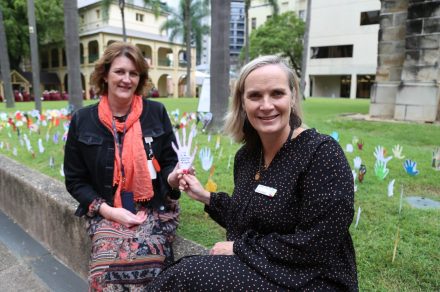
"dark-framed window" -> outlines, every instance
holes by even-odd
[[[360,23],[361,26],[366,25],[380,24],[379,23],[380,11],[378,10],[374,10],[376,11],[371,11],[361,12]]]
[[[312,52],[311,57],[313,59],[337,58],[348,58],[353,57],[353,45],[339,45],[337,46],[331,46],[313,47],[311,48]]]

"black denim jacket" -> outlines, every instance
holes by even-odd
[[[98,115],[98,105],[94,104],[79,110],[73,115],[69,130],[65,148],[64,167],[66,190],[80,203],[74,215],[81,216],[86,214],[89,206],[97,197],[103,198],[108,204],[112,206],[115,189],[112,185],[113,180],[115,148],[113,135],[100,121]],[[163,209],[166,205],[167,197],[177,200],[180,196],[180,192],[171,189],[167,182],[167,178],[174,168],[178,161],[177,156],[170,143],[176,140],[171,123],[165,108],[161,103],[149,100],[144,100],[142,113],[140,119],[143,137],[153,137],[152,148],[155,156],[161,167],[161,171],[153,181],[154,197],[149,203],[152,207]],[[144,140],[144,146],[147,151],[147,146]]]

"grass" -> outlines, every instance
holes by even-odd
[[[440,210],[422,210],[413,208],[403,200],[403,209],[399,215],[400,195],[402,188],[404,196],[417,195],[440,201],[440,172],[431,168],[432,150],[440,145],[440,126],[436,124],[404,123],[355,120],[346,116],[350,113],[368,114],[369,100],[356,100],[311,98],[303,103],[304,119],[307,125],[327,134],[337,131],[339,135],[339,143],[344,148],[356,136],[365,142],[362,152],[355,147],[354,153],[346,153],[347,158],[353,168],[353,157],[360,156],[368,169],[363,183],[357,182],[358,189],[355,195],[355,210],[362,209],[357,229],[352,223],[351,232],[356,250],[360,287],[361,291],[439,291],[440,287],[440,219]],[[45,142],[46,154],[38,154],[37,138],[45,139],[49,128],[42,128],[39,135],[22,129],[22,133],[28,133],[35,152],[35,158],[20,144],[16,133],[7,128],[0,118],[0,146],[3,141],[1,153],[57,179],[62,180],[59,171],[63,153],[63,143],[56,144]],[[178,234],[209,247],[214,243],[224,239],[225,232],[205,215],[202,204],[189,200],[184,194],[181,200],[182,216]],[[199,131],[195,141],[200,149],[208,146],[213,150],[215,170],[213,178],[221,191],[232,192],[232,165],[228,167],[228,162],[239,147],[226,137],[206,134]],[[393,155],[391,149],[396,144],[402,145],[404,157],[416,161],[420,174],[414,177],[407,175],[402,165],[404,161],[394,158],[388,163],[389,174],[383,181],[374,176],[374,150],[377,145],[381,145],[387,149],[387,156]],[[197,99],[159,99],[167,108],[169,112],[179,108],[181,112],[195,112],[197,108]],[[200,180],[203,184],[208,180],[209,174],[203,171],[198,158],[194,163]],[[66,102],[43,102],[43,109],[49,109],[65,107]],[[396,179],[393,197],[387,197],[387,186],[392,179]],[[30,110],[35,106],[31,103],[16,103],[20,110]],[[64,131],[61,127],[49,129],[50,141],[57,130],[61,137]],[[392,261],[396,235],[399,227],[399,239],[395,260]],[[55,168],[49,168],[49,153],[55,157]],[[16,109],[6,109],[4,105],[0,105],[0,112],[14,113]],[[12,145],[17,145],[19,156],[12,155]],[[215,149],[216,139],[220,139],[221,148]],[[9,143],[9,151],[5,148]]]

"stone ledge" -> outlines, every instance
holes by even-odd
[[[63,183],[22,165],[0,154],[0,209],[19,224],[22,228],[54,254],[59,259],[70,268],[84,278],[87,278],[90,241],[85,229],[85,220],[74,215],[77,203],[66,190]],[[207,254],[207,249],[202,246],[184,238],[177,237],[173,245],[176,259],[186,255]]]

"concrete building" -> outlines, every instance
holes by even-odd
[[[249,33],[263,24],[273,15],[273,8],[269,5],[267,0],[252,0],[250,4],[249,11]],[[292,11],[296,12],[299,17],[304,20],[306,16],[307,0],[278,0],[279,13],[281,14],[288,11]]]
[[[241,49],[244,45],[245,39],[245,25],[244,2],[243,0],[231,0],[230,34],[230,51],[231,71],[237,68],[239,64],[239,57]],[[201,63],[198,67],[198,70],[205,72],[210,72],[210,66],[211,56],[210,52],[211,48],[211,35],[207,35],[203,37]],[[202,23],[211,26],[211,19],[210,15],[203,19]]]
[[[337,97],[357,98],[370,98],[370,89],[375,79],[377,60],[380,0],[313,0],[311,8],[311,19],[307,66],[305,74],[306,85],[305,96]]]
[[[245,41],[245,20],[244,1],[242,0],[240,1],[231,1],[231,6],[230,29],[230,58],[231,66],[233,69],[238,66],[239,62],[239,58],[241,50],[244,45]]]

